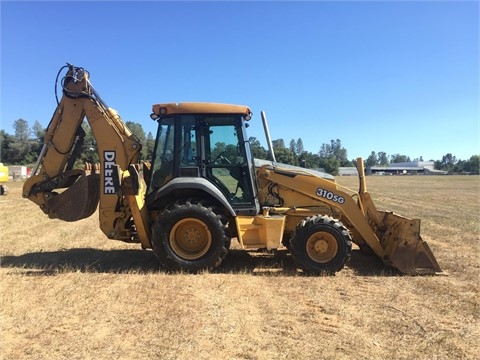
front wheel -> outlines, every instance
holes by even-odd
[[[350,258],[352,245],[352,239],[344,225],[339,221],[327,216],[314,216],[305,219],[297,225],[295,232],[290,241],[290,249],[294,263],[308,274],[332,274],[341,270]]]
[[[177,271],[197,272],[218,267],[226,256],[228,251],[227,247],[229,243],[225,231],[225,226],[221,220],[221,216],[217,215],[212,209],[199,204],[187,202],[182,204],[178,203],[159,214],[153,227],[152,236],[152,247],[160,263],[168,270]]]

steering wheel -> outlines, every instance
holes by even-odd
[[[231,161],[224,156],[226,152],[227,151],[222,151],[214,158],[213,163],[224,164],[231,164]]]

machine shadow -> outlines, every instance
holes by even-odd
[[[357,249],[352,249],[352,253],[350,261],[345,265],[354,272],[355,275],[360,276],[403,276],[401,272],[396,269],[386,266],[381,259],[374,255],[365,254],[361,250]]]
[[[120,249],[122,250],[105,250],[90,248],[76,248],[49,252],[38,252],[28,253],[16,256],[2,256],[0,259],[0,264],[2,268],[19,268],[27,270],[27,275],[53,275],[64,272],[79,272],[93,273],[97,272],[102,273],[144,273],[158,271],[159,267],[153,252],[140,250]]]
[[[225,274],[232,273],[242,273],[256,275],[282,275],[293,276],[298,274],[297,269],[288,251],[278,250],[273,250],[269,251],[263,249],[250,251],[231,249],[220,267],[214,270],[212,272]]]
[[[288,250],[275,250],[271,251],[261,250],[256,251],[230,250],[229,254],[220,267],[214,270],[215,273],[250,273],[254,275],[276,275],[299,276],[309,276],[302,273],[296,266]],[[373,255],[368,255],[363,253],[358,249],[353,249],[351,258],[342,271],[348,271],[353,272],[354,276],[382,276],[386,277],[395,276],[403,276],[403,274],[396,269],[385,266],[379,258]]]
[[[167,271],[161,267],[152,251],[132,249],[105,250],[90,248],[76,248],[49,252],[44,251],[28,253],[19,255],[9,255],[0,257],[0,268],[22,269],[22,274],[34,276],[49,276],[67,272],[104,273],[157,273],[175,274],[175,272]],[[266,274],[270,273],[295,274],[296,269],[289,255],[284,252],[270,252],[262,251],[248,252],[241,250],[231,250],[219,268],[211,271],[211,273],[239,273]]]
[[[9,255],[0,257],[0,268],[23,269],[22,274],[42,276],[49,276],[67,272],[104,273],[171,273],[160,267],[155,256],[152,251],[124,249],[118,250],[105,250],[89,248],[77,248],[50,252],[36,252],[19,255]],[[230,274],[234,273],[270,276],[274,275],[287,276],[303,276],[302,272],[297,269],[288,251],[284,250],[267,251],[263,250],[249,251],[231,249],[220,267],[211,271],[212,274]],[[353,250],[351,259],[343,271],[350,271],[359,276],[396,276],[401,275],[398,271],[384,266],[380,259],[373,256],[365,255],[358,250]]]

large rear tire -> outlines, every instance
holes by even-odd
[[[222,222],[222,217],[209,208],[197,203],[184,202],[175,204],[158,215],[152,230],[152,246],[155,254],[159,261],[167,270],[176,271],[197,272],[218,267],[227,255],[229,242],[225,230],[225,226]]]
[[[297,266],[307,273],[316,275],[325,274],[333,274],[341,270],[351,257],[352,239],[344,225],[339,221],[331,217],[318,215],[311,217],[305,219],[297,225],[295,232],[290,241],[290,249],[293,259]]]

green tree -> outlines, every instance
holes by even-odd
[[[323,143],[321,147],[319,153],[320,158],[326,159],[332,157],[337,160],[338,160],[339,166],[351,166],[352,162],[347,158],[347,150],[342,146],[340,138],[336,140],[331,140],[330,144]]]
[[[150,161],[152,160],[155,143],[155,140],[151,132],[150,131],[147,135],[146,142],[147,155],[146,155],[145,159]]]
[[[4,130],[0,130],[0,162],[4,163],[8,163],[8,145],[11,135],[7,134]]]
[[[294,139],[291,139],[289,148],[291,152],[292,151],[294,154],[298,155],[298,153],[296,151],[296,143]]]
[[[480,174],[480,155],[472,155],[469,161],[468,169],[467,171],[474,174]]]
[[[386,153],[382,151],[379,151],[377,155],[378,160],[378,164],[382,166],[387,166],[389,163],[388,157]]]
[[[92,130],[87,121],[84,121],[81,126],[85,133],[83,144],[82,152],[79,156],[78,160],[82,163],[86,163],[86,162],[94,164],[100,162],[96,140]],[[81,166],[78,163],[77,166]]]
[[[280,149],[285,148],[285,143],[283,139],[275,139],[277,140],[272,140],[272,145],[274,149]]]
[[[33,158],[29,163],[31,162],[35,162],[37,160],[38,156],[40,153],[43,146],[44,142],[43,140],[45,135],[46,129],[41,125],[39,121],[35,120],[34,124],[32,127],[32,133],[33,137],[29,141],[31,145],[31,150]]]
[[[227,146],[225,142],[216,142],[214,147],[210,155],[212,160],[216,158],[218,156],[226,151]]]
[[[14,158],[15,156],[13,153],[12,144],[14,144],[16,140],[15,137],[7,133],[3,130],[0,130],[0,140],[1,146],[0,157],[0,161],[5,164],[15,164],[16,162]]]
[[[457,160],[451,171],[454,173],[458,173],[463,174],[461,173],[472,174],[479,174],[479,160],[480,156],[478,155],[472,155],[469,160]]]
[[[462,173],[469,172],[466,170],[467,166],[467,161],[463,160],[458,160],[453,167],[452,170],[453,173]]]
[[[15,133],[15,137],[18,141],[22,142],[26,142],[29,138],[29,134],[30,132],[29,128],[28,123],[25,119],[19,119],[15,121],[13,125]]]
[[[324,169],[325,171],[326,172],[332,175],[338,175],[339,172],[340,162],[336,157],[332,155],[328,157],[320,157],[319,162],[319,167]]]
[[[32,131],[34,138],[34,140],[41,141],[43,142],[43,140],[46,130],[40,123],[37,119],[34,123],[34,124],[32,127]]]
[[[126,125],[139,140],[142,147],[142,151],[141,152],[143,160],[148,158],[148,153],[147,140],[145,132],[141,124],[135,122],[129,121],[128,121],[124,123],[126,124]]]
[[[320,148],[318,155],[322,158],[328,158],[331,154],[331,149],[329,144],[323,143]]]
[[[365,166],[367,167],[371,167],[377,165],[378,161],[377,155],[373,150],[370,155],[365,162]]]
[[[284,147],[282,148],[275,148],[275,157],[277,162],[285,164],[294,165],[298,165],[297,157],[295,155],[291,150]]]
[[[341,141],[340,139],[335,140],[337,141],[331,140],[331,144],[333,152],[333,153],[340,163],[340,166],[347,166],[351,163],[350,162],[347,157],[347,150],[342,146]]]
[[[15,121],[13,125],[15,133],[14,137],[8,145],[7,153],[9,156],[9,162],[13,164],[18,164],[22,165],[29,164],[35,161],[38,156],[39,149],[40,145],[38,141],[33,140],[29,138],[30,132],[29,126],[27,121],[23,119],[19,119]]]
[[[391,163],[397,163],[408,162],[412,161],[409,159],[411,158],[406,155],[402,155],[397,153],[391,156]]]
[[[336,140],[331,140],[329,144],[325,143],[321,145],[320,149],[318,154],[320,158],[320,167],[324,167],[325,171],[330,173],[334,175],[338,174],[338,168],[341,166],[353,166],[352,162],[347,158],[347,150],[342,146],[340,138]]]
[[[304,147],[303,142],[301,138],[298,138],[296,142],[296,154],[299,155],[303,153],[304,151]]]
[[[261,159],[267,159],[268,153],[266,149],[262,146],[259,140],[255,137],[249,137],[249,141],[252,153],[254,158]]]
[[[295,155],[299,156],[304,152],[304,148],[302,139],[300,138],[296,139],[298,140],[292,139],[291,139],[289,148]]]
[[[319,168],[320,157],[316,154],[310,152],[304,151],[303,151],[299,157],[300,161],[299,160],[299,165],[306,168],[315,169]]]
[[[448,153],[442,157],[442,169],[448,171],[452,171],[456,162],[457,162],[456,157],[451,154],[452,153]]]

